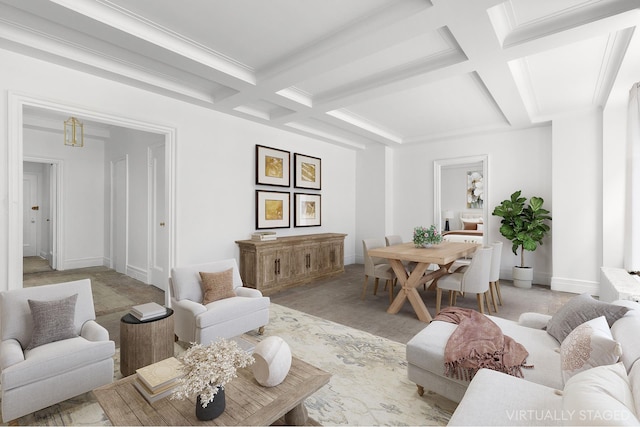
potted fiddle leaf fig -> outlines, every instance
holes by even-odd
[[[524,288],[530,288],[533,278],[533,268],[525,266],[524,251],[535,251],[539,245],[543,244],[543,239],[550,230],[550,226],[546,222],[551,220],[550,212],[543,208],[544,200],[540,197],[531,197],[528,202],[526,198],[521,196],[521,191],[516,191],[506,200],[494,208],[493,215],[501,217],[500,233],[506,238],[512,242],[512,251],[517,257],[519,249],[521,259],[520,266],[514,266],[513,271],[514,286]]]

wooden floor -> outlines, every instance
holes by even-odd
[[[380,286],[377,295],[373,295],[373,284],[371,280],[365,299],[361,299],[364,275],[363,264],[353,264],[345,267],[345,273],[335,277],[288,289],[270,296],[272,302],[399,342],[405,343],[427,325],[418,320],[408,301],[397,315],[385,313],[390,301],[388,295]],[[164,291],[101,267],[73,270],[67,270],[63,272],[49,271],[37,267],[37,272],[29,273],[25,266],[24,286],[51,283],[87,277],[106,284],[106,288],[113,290],[113,295],[96,296],[97,320],[109,330],[110,336],[118,342],[120,317],[128,312],[128,307],[122,307],[121,299],[129,300],[137,304],[150,301],[164,302]],[[510,319],[517,320],[520,314],[527,311],[552,314],[571,297],[576,294],[552,291],[547,287],[534,285],[531,289],[521,289],[514,287],[510,281],[501,281],[501,286],[504,305],[499,308],[498,316]],[[429,312],[435,314],[435,292],[419,290]],[[476,309],[477,304],[475,295],[456,299],[458,306]],[[101,297],[106,301],[98,301]],[[113,298],[112,302],[106,298]]]

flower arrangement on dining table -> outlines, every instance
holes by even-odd
[[[199,395],[203,408],[213,401],[218,391],[237,376],[237,369],[249,366],[255,362],[253,356],[240,348],[235,341],[221,339],[207,345],[195,343],[183,353],[177,357],[183,364],[182,371],[185,375],[178,380],[178,384],[172,394],[171,398],[180,400]]]
[[[438,231],[435,226],[436,225],[431,225],[429,228],[418,226],[414,228],[413,238],[413,242],[416,247],[422,247],[434,245],[438,244],[442,242],[442,235]]]

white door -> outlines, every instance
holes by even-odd
[[[38,175],[24,172],[23,177],[23,256],[37,256],[37,232],[39,224],[38,186]]]
[[[151,186],[152,204],[150,223],[152,224],[151,231],[151,280],[152,284],[161,289],[165,290],[167,286],[168,274],[168,227],[166,223],[166,214],[165,157],[165,144],[150,147],[149,173]]]
[[[112,237],[113,246],[112,249],[112,267],[119,273],[126,274],[127,256],[127,182],[126,159],[121,159],[114,163],[113,171],[112,202],[113,200]]]

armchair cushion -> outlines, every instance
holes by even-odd
[[[233,268],[228,269],[220,272],[199,272],[202,281],[201,283],[203,295],[203,300],[202,304],[206,305],[212,302],[222,299],[234,297],[236,295],[233,289]]]
[[[29,350],[48,343],[71,338],[77,336],[74,323],[75,313],[75,309],[78,293],[68,297],[56,300],[44,301],[33,300],[29,299],[28,302],[31,311],[33,322],[33,330],[31,340],[25,350]]]
[[[255,298],[236,297],[216,301],[207,305],[207,311],[202,313],[196,317],[196,327],[205,329],[204,328],[215,325],[227,320],[240,318],[259,311],[265,308],[265,303],[268,307],[268,302],[261,298]]]
[[[2,370],[1,382],[4,391],[28,384],[38,382],[48,378],[57,376],[74,369],[89,365],[99,360],[111,358],[115,351],[115,343],[111,341],[92,342],[80,337],[70,338],[70,339],[53,342],[25,351],[25,360]]]

